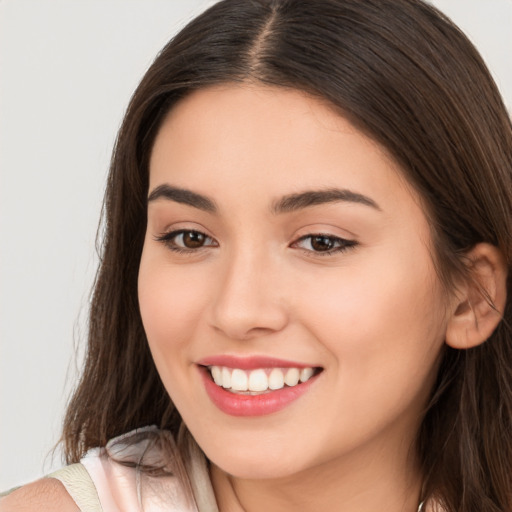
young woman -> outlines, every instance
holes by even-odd
[[[68,468],[12,493],[0,503],[0,510],[118,510],[281,511],[286,510],[491,512],[512,510],[512,379],[510,269],[512,258],[512,127],[499,94],[481,58],[462,33],[432,7],[418,0],[222,0],[193,21],[163,49],[133,96],[116,144],[105,200],[105,241],[91,311],[88,353],[81,381],[70,403],[63,432]]]

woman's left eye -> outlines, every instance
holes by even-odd
[[[188,230],[182,229],[169,232],[156,237],[156,240],[162,242],[170,249],[176,252],[188,252],[188,253],[196,251],[205,247],[213,246],[217,246],[215,240],[204,233],[194,230]]]
[[[300,238],[292,244],[292,247],[297,247],[313,253],[322,254],[331,254],[343,251],[355,246],[357,242],[326,234],[310,234]]]

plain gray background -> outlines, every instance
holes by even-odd
[[[53,459],[48,455],[58,439],[66,397],[76,378],[83,343],[90,289],[97,262],[94,246],[104,184],[113,142],[130,95],[157,52],[180,26],[212,2],[201,0],[0,0],[0,490],[31,480],[61,465],[59,451]],[[510,109],[512,105],[512,0],[435,0],[436,4],[462,27],[485,56]]]

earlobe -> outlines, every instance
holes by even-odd
[[[495,246],[486,243],[482,243],[475,246],[467,255],[470,262],[470,274],[468,280],[458,288],[447,327],[445,342],[454,349],[467,349],[480,345],[490,337],[500,322],[505,308],[507,293],[506,285],[507,279],[507,266],[501,251]]]

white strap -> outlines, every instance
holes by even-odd
[[[81,512],[103,512],[103,510],[94,484],[83,464],[77,463],[65,467],[47,476],[56,479],[62,483],[71,497],[79,508]]]

